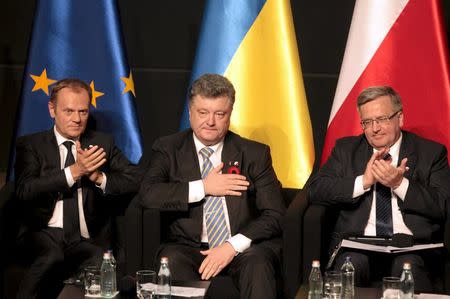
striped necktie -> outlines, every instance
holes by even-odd
[[[209,247],[214,248],[222,244],[230,237],[230,233],[226,224],[224,208],[223,204],[222,197],[210,196],[206,196],[204,205],[203,210],[205,217],[206,225]],[[213,168],[212,163],[209,158],[214,151],[213,149],[206,147],[200,150],[200,155],[202,156],[203,160],[202,170],[201,174],[202,178],[206,177]]]
[[[389,237],[393,235],[393,229],[392,212],[391,201],[392,199],[391,188],[385,186],[380,183],[376,183],[376,235],[378,236]]]

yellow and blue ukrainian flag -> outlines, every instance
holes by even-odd
[[[270,145],[272,153],[274,167],[283,187],[294,188],[302,188],[313,170],[314,158],[314,150],[312,130],[303,82],[290,4],[288,0],[209,0],[206,5],[204,17],[191,78],[191,82],[205,73],[217,73],[226,76],[236,88],[236,99],[231,120],[231,129],[243,136]],[[181,128],[189,128],[189,117],[187,104],[181,122]]]
[[[17,137],[50,128],[53,123],[48,111],[49,90],[56,81],[68,77],[75,77],[86,81],[92,89],[93,97],[91,104],[90,121],[96,130],[114,135],[116,144],[133,163],[138,162],[142,154],[142,144],[134,100],[136,94],[131,70],[128,65],[124,49],[116,2],[111,0],[41,0],[36,2],[36,8],[27,64],[25,69],[15,135]],[[12,174],[12,160],[9,169],[10,179]]]

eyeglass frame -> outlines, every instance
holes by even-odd
[[[373,126],[374,122],[375,122],[379,125],[386,124],[392,120],[399,112],[403,112],[401,108],[400,110],[398,110],[391,115],[389,116],[385,116],[374,119],[361,120],[360,123],[361,126],[363,130],[365,130],[371,126]]]

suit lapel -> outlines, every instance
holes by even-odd
[[[49,163],[49,169],[61,169],[61,159],[57,142],[55,134],[52,127],[52,129],[48,131],[47,130],[46,142],[44,146],[46,147],[45,151],[42,152],[45,153],[47,163]]]
[[[193,134],[192,130],[188,130],[181,145],[175,152],[175,163],[180,169],[176,172],[179,177],[187,180],[188,181],[193,181],[201,179],[201,175],[198,156],[196,150],[193,138]],[[194,230],[198,233],[198,237],[200,237],[200,232],[202,231],[203,215],[203,204],[193,204],[189,210],[190,217],[193,221],[195,227]]]
[[[241,167],[241,170],[243,170],[242,159],[243,154],[241,148],[238,143],[238,137],[234,133],[230,132],[226,135],[222,152],[222,161],[224,164],[224,168],[228,162],[233,162],[237,161]],[[245,200],[245,192],[243,192],[241,196],[225,196],[226,201],[231,230],[231,233],[234,234],[237,230],[236,226],[238,222],[237,218],[239,214],[239,204],[240,200]]]
[[[415,165],[416,167],[417,155],[412,138],[413,138],[413,136],[406,132],[402,132],[403,135],[399,153],[398,165],[400,165],[402,159],[406,158],[408,159],[406,165],[406,166],[410,169],[404,173],[404,177],[408,179],[408,180],[412,179],[414,173]]]
[[[367,164],[371,157],[373,153],[373,149],[368,143],[364,135],[363,134],[360,142],[361,142],[360,146],[359,146],[355,156],[354,158],[355,160],[354,164],[356,169],[355,173],[359,174],[363,174],[366,168]]]
[[[355,170],[354,174],[363,174],[366,168],[367,164],[371,157],[373,153],[373,149],[368,143],[364,135],[361,135],[360,144],[355,155],[354,159]],[[359,210],[362,215],[358,216],[358,219],[368,219],[370,212],[373,200],[372,201],[373,191],[373,185],[370,190],[362,195],[361,196]],[[365,225],[368,223],[360,223],[359,226],[363,232]]]
[[[179,168],[180,175],[185,178],[189,181],[201,179],[201,175],[198,156],[196,151],[194,142],[192,132],[193,131],[189,130],[190,134],[187,134],[184,141],[180,147],[176,151],[176,162]]]

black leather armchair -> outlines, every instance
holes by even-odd
[[[19,285],[21,279],[30,262],[23,259],[26,254],[17,250],[17,238],[20,226],[20,220],[22,213],[19,202],[15,199],[15,193],[14,182],[9,182],[0,189],[0,294],[0,298],[15,298]],[[118,276],[134,273],[136,270],[141,269],[142,261],[142,209],[128,209],[126,214],[124,213],[127,208],[130,198],[125,198],[119,206],[112,212],[115,213],[115,238],[113,241],[113,250],[118,262]]]
[[[283,222],[283,257],[282,276],[278,279],[283,287],[280,291],[280,297],[285,298],[294,298],[297,291],[301,283],[302,271],[303,267],[301,254],[302,250],[302,242],[301,237],[303,212],[306,206],[306,199],[304,190],[286,189],[282,190],[284,200],[288,208],[286,215]],[[165,238],[164,234],[167,221],[164,216],[162,218],[158,209],[144,209],[143,214],[143,268],[153,268],[155,255],[161,243]],[[219,276],[213,279],[208,290],[209,297],[214,298],[239,298],[238,290],[234,286],[228,277]]]
[[[307,204],[303,218],[303,234],[301,238],[303,243],[303,273],[302,282],[307,283],[309,274],[311,269],[311,261],[318,258],[321,262],[322,271],[324,270],[329,258],[330,237],[337,219],[337,213],[331,209],[321,206]],[[447,216],[444,230],[444,252],[443,279],[437,278],[434,281],[435,286],[438,290],[443,288],[443,293],[450,294],[450,203],[447,207]]]

